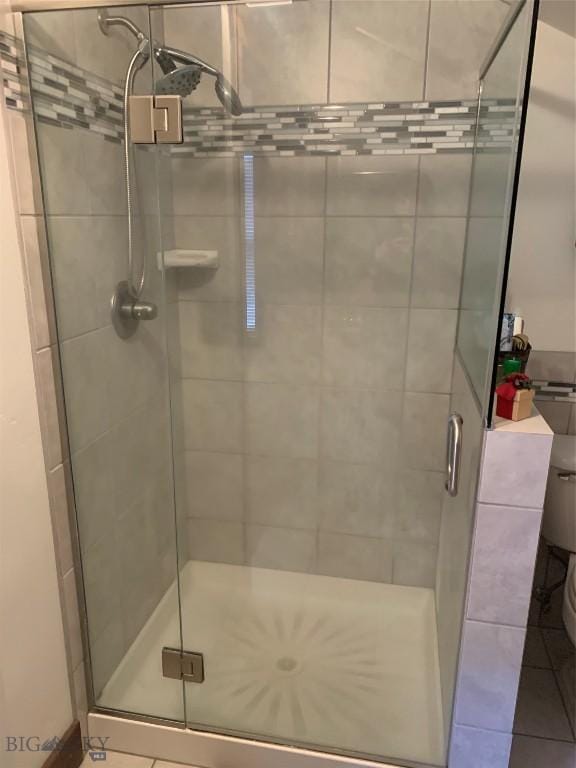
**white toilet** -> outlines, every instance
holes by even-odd
[[[576,435],[556,435],[554,439],[545,501],[542,534],[548,542],[571,553],[564,592],[563,613],[564,624],[573,644],[576,646]]]

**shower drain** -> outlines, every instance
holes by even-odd
[[[278,669],[284,672],[290,672],[294,670],[298,665],[297,660],[292,657],[287,656],[283,656],[277,660],[276,665]]]

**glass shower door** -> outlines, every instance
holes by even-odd
[[[168,303],[172,409],[184,650],[203,655],[203,679],[185,684],[186,722],[191,728],[404,764],[445,765],[470,530],[478,451],[466,453],[458,558],[453,558],[450,521],[455,512],[444,491],[446,424],[451,407],[461,409],[471,438],[480,438],[482,424],[468,409],[467,376],[455,356],[476,115],[476,78],[446,82],[444,60],[434,62],[434,37],[454,19],[439,18],[428,28],[427,3],[310,0],[296,3],[204,3],[151,8],[152,36],[177,52],[174,60],[155,67],[156,94],[177,87],[183,98],[184,142],[163,150],[162,244]],[[433,5],[433,14],[445,12],[452,4]],[[495,113],[506,106],[495,94]],[[512,56],[518,72],[522,50]]]
[[[25,13],[24,26],[31,87],[30,99],[37,140],[57,328],[56,345],[42,352],[44,364],[61,365],[68,445],[63,435],[62,460],[71,466],[82,573],[78,574],[85,599],[81,614],[88,640],[92,690],[89,694],[90,706],[182,722],[184,718],[182,684],[162,677],[161,646],[180,647],[180,634],[170,421],[163,266],[156,257],[160,249],[158,204],[161,157],[150,147],[131,147],[133,282],[140,269],[146,270],[142,299],[157,306],[157,318],[141,322],[130,335],[116,333],[110,301],[119,283],[130,279],[128,252],[129,228],[124,157],[124,81],[139,44],[128,23],[150,39],[148,7],[134,5],[109,11],[124,18],[125,23],[104,30],[96,8]],[[150,93],[153,86],[149,61],[136,71],[133,93]],[[73,601],[75,569],[63,578]],[[81,648],[72,650],[73,665],[82,662]],[[56,460],[54,445],[47,460],[51,470]]]

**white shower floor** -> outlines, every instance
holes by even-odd
[[[436,765],[443,764],[442,721],[434,599],[433,590],[249,567],[190,561],[182,570],[181,589],[184,649],[204,654],[205,680],[203,684],[186,683],[186,722],[209,729],[240,732],[289,743]],[[180,647],[176,586],[171,587],[104,689],[98,703],[102,706],[177,720],[183,718],[181,684],[161,676],[161,650],[163,646]]]

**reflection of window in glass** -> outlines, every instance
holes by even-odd
[[[254,209],[254,180],[253,155],[246,153],[243,157],[243,188],[244,210],[244,245],[245,267],[245,290],[246,312],[246,329],[250,331],[256,328],[255,275],[255,232]]]

